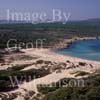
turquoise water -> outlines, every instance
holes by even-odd
[[[78,41],[74,43],[68,48],[60,49],[61,50],[57,50],[54,52],[62,54],[76,57],[85,59],[92,60],[100,61],[100,40],[88,40],[86,41]]]

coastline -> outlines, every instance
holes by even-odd
[[[50,84],[54,82],[56,82],[64,78],[79,78],[88,77],[88,75],[84,76],[75,77],[75,74],[71,74],[74,73],[81,71],[86,72],[91,74],[89,75],[95,74],[95,71],[100,70],[100,63],[99,61],[95,61],[83,59],[75,57],[73,57],[66,55],[59,54],[52,51],[53,49],[50,48],[46,49],[42,48],[44,49],[37,49],[34,48],[30,49],[22,49],[22,52],[24,52],[24,55],[28,55],[28,56],[32,57],[36,56],[40,58],[27,61],[22,60],[24,61],[18,60],[13,62],[14,65],[21,64],[29,63],[29,64],[33,62],[35,62],[39,60],[48,61],[52,62],[52,65],[54,68],[55,64],[66,64],[66,69],[61,69],[61,72],[58,73],[55,71],[43,77],[35,79],[29,82],[25,82],[22,84],[18,85],[18,89],[17,89],[13,91],[7,92],[10,93],[21,93],[23,96],[25,93],[25,91],[23,90],[31,91],[35,90],[34,91],[37,95],[38,93],[37,85],[42,84]],[[27,68],[23,69],[23,71],[28,70],[35,68],[42,68],[42,65],[37,66],[33,65],[29,66]],[[80,40],[85,40],[83,39],[88,40],[94,40],[97,38],[79,38],[76,40],[75,38],[73,42]],[[79,65],[79,63],[84,63],[87,65],[83,66]],[[70,42],[73,40],[72,38],[72,40],[66,40],[65,42],[69,43]],[[20,99],[21,100],[23,100],[21,96],[15,100],[19,100],[20,97]],[[47,68],[51,68],[51,66],[46,66]],[[59,49],[61,49],[60,47]]]
[[[74,74],[70,74],[72,73],[79,72],[77,71],[82,71],[87,72],[93,74],[95,71],[96,70],[100,69],[100,67],[97,65],[100,65],[100,62],[96,61],[86,60],[78,58],[65,55],[59,54],[53,52],[49,49],[41,49],[37,50],[33,49],[26,49],[28,50],[23,50],[23,52],[25,52],[27,54],[33,56],[31,55],[36,55],[41,57],[37,60],[50,61],[56,63],[67,63],[65,62],[69,61],[71,62],[67,65],[70,66],[70,63],[75,65],[79,64],[79,62],[87,63],[85,64],[87,65],[83,67],[81,66],[75,68],[71,68],[66,70],[66,69],[61,71],[61,73],[52,72],[52,73],[43,77],[39,78],[27,83],[28,82],[24,82],[24,84],[18,86],[20,87],[16,90],[14,91],[9,92],[11,93],[20,92],[24,91],[22,90],[23,88],[27,90],[33,90],[33,88],[35,92],[38,93],[37,89],[37,85],[42,84],[51,84],[52,82],[56,82],[60,80],[60,79],[67,78],[82,78],[82,76],[78,77],[75,77]],[[32,66],[29,68],[31,69],[34,67]],[[90,64],[93,66],[92,68],[90,65]]]
[[[77,76],[79,77],[74,76],[76,75],[75,73],[83,71],[84,72],[89,73],[89,75],[91,75],[95,74],[95,71],[100,70],[100,62],[96,61],[87,60],[74,57],[73,57],[66,55],[59,54],[51,51],[51,49],[37,49],[34,48],[30,49],[25,49],[21,50],[26,54],[24,55],[30,55],[28,56],[34,57],[34,55],[37,56],[39,56],[39,58],[35,60],[32,60],[26,63],[33,63],[31,62],[41,60],[45,61],[49,61],[52,62],[52,66],[45,66],[48,68],[54,67],[56,63],[57,64],[66,64],[66,69],[61,68],[61,72],[57,73],[57,71],[55,71],[43,77],[35,79],[29,82],[24,82],[23,84],[19,84],[18,87],[18,89],[14,90],[13,90],[7,93],[13,94],[11,93],[20,93],[21,95],[25,95],[25,91],[23,90],[30,91],[34,91],[35,93],[35,95],[39,93],[38,90],[37,85],[41,84],[44,85],[44,84],[47,85],[52,83],[57,82],[62,79],[65,78],[73,78],[77,79],[85,77],[88,77],[88,75],[82,76]],[[36,67],[34,65],[30,65],[32,66],[28,66],[25,70],[24,68],[23,71],[26,70],[30,70],[34,68],[38,68],[42,68],[43,65],[36,66]],[[19,61],[21,60],[14,62],[12,63],[15,64],[21,64],[26,62],[24,61]],[[18,100],[19,100],[20,97],[20,100],[25,100],[21,97],[23,96],[19,96],[19,97],[15,99]],[[84,66],[79,65],[80,61],[82,63],[86,63],[86,65]],[[68,62],[69,60],[69,64]],[[93,66],[90,66],[91,65]]]
[[[70,47],[71,44],[78,41],[82,41],[91,40],[95,40],[100,39],[100,37],[76,37],[69,39],[65,39],[60,42],[59,43],[54,45],[52,49],[56,50],[57,49],[61,49]]]
[[[100,37],[96,38],[98,37],[81,37],[83,38],[77,37],[75,37],[71,39],[65,39],[61,42],[57,44],[54,44],[56,45],[52,47],[54,48],[43,48],[37,49],[37,48],[23,49],[20,51],[25,52],[25,54],[30,56],[35,55],[38,57],[43,58],[43,60],[46,56],[46,59],[44,60],[46,60],[52,56],[50,55],[54,55],[54,58],[53,56],[51,57],[55,59],[52,60],[59,62],[61,61],[61,60],[56,60],[59,59],[60,55],[62,57],[63,55],[63,58],[66,58],[64,59],[63,60],[62,58],[62,62],[66,60],[65,59],[68,58],[66,59],[71,59],[73,61],[74,64],[74,61],[72,59],[74,59],[76,63],[76,60],[88,62],[93,63],[91,62],[95,62],[98,63],[99,61],[85,59],[72,56],[68,55],[59,54],[55,52],[52,52],[55,50],[67,48],[73,43],[79,41],[93,40],[100,39]],[[20,64],[18,65],[26,63],[25,64],[32,62],[31,63],[33,62],[31,61],[27,62],[29,61],[23,62],[25,61],[21,62],[23,61],[15,61],[12,63],[13,65]],[[6,68],[11,67],[7,65],[7,66],[2,66],[4,67],[6,67],[2,69],[8,69]],[[1,70],[2,68],[2,67],[1,65],[0,68]],[[13,55],[12,52],[11,55]],[[57,59],[56,57],[57,55]],[[44,54],[41,54],[42,53]],[[100,63],[99,64],[100,66]]]

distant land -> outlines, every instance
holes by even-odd
[[[68,24],[73,24],[78,25],[76,24],[89,25],[100,25],[100,18],[96,18],[92,19],[88,19],[84,20],[77,21],[79,20],[75,21],[68,21]]]
[[[81,20],[77,21],[79,20],[75,21],[69,21],[64,24],[77,24],[75,25],[80,24],[87,25],[85,24],[90,25],[100,25],[100,18],[96,18],[92,19]],[[21,24],[24,23],[31,23],[33,22],[23,21],[15,21],[9,20],[11,21],[5,20],[0,20],[0,24],[14,24],[18,23],[16,24],[21,23]],[[52,22],[48,21],[44,22],[39,21],[35,23],[32,24],[41,23],[63,23],[63,21],[61,22]]]

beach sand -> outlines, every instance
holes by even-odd
[[[23,88],[27,90],[32,90],[36,92],[37,93],[38,93],[37,86],[39,84],[50,84],[50,83],[59,81],[60,79],[67,78],[74,78],[76,77],[72,74],[70,74],[76,71],[85,71],[91,73],[94,71],[92,70],[99,69],[100,67],[100,62],[96,61],[85,60],[83,59],[72,57],[65,55],[63,55],[55,53],[48,49],[26,49],[28,50],[21,50],[26,53],[25,54],[32,56],[32,55],[36,55],[40,57],[39,59],[38,57],[38,61],[40,58],[40,60],[49,61],[60,63],[61,62],[66,62],[68,60],[75,64],[79,63],[80,62],[84,62],[88,64],[89,65],[87,65],[84,67],[79,66],[78,68],[70,69],[66,70],[62,70],[61,73],[58,73],[54,72],[48,75],[41,78],[39,78],[29,82],[25,82],[21,85],[19,85],[19,88],[17,90],[13,91],[11,91],[11,93],[14,92],[19,92],[23,93]],[[90,67],[89,64],[92,64],[93,66],[93,68]],[[30,69],[33,68],[35,67],[33,66],[34,67],[30,66]]]

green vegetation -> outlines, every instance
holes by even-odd
[[[79,62],[80,67],[81,66],[85,66],[87,64],[83,62]]]
[[[56,23],[50,24],[51,23],[48,23],[44,24],[39,24],[35,25],[31,24],[0,24],[0,49],[3,49],[7,47],[7,41],[10,39],[16,39],[17,41],[17,46],[21,41],[21,43],[24,42],[25,44],[25,45],[21,47],[25,48],[26,46],[26,44],[32,42],[35,48],[36,47],[36,43],[35,45],[37,39],[46,39],[43,46],[45,47],[52,46],[57,43],[58,43],[64,39],[70,38],[78,36],[78,37],[82,37],[86,36],[96,37],[100,36],[100,24],[93,24],[85,23],[87,24],[77,23],[68,23],[64,25],[60,23]],[[38,85],[38,89],[44,96],[43,100],[100,100],[100,74],[98,75],[90,76],[87,78],[82,79],[85,81],[85,87],[72,87],[68,86],[66,87],[62,87],[67,84],[68,84],[71,79],[64,79],[60,80],[60,85],[59,87],[59,82],[55,83],[52,83],[52,87],[46,86],[48,87],[39,87]],[[35,78],[43,77],[44,76],[49,74],[50,73],[49,70],[41,69],[33,69],[25,71],[21,71],[21,70],[30,65],[24,65],[22,66],[14,66],[13,68],[9,68],[6,70],[0,70],[0,92],[10,91],[11,90],[16,88],[18,87],[11,87],[11,83],[9,77],[10,76],[17,76],[18,80],[27,81],[29,81],[28,78],[29,80],[28,76],[35,76]],[[2,58],[4,54],[5,53],[0,51],[0,60],[1,64],[5,60]],[[89,74],[89,73],[84,72],[80,72],[75,76],[81,76]],[[51,63],[47,61],[38,60],[40,61],[37,61],[37,64],[45,63],[46,64]],[[79,65],[81,66],[85,66],[86,64],[82,62],[80,62]],[[24,58],[22,57],[21,59],[33,59],[27,56]],[[14,46],[14,42],[11,42],[11,46]],[[70,61],[67,61],[67,63],[70,63]],[[19,48],[18,51],[15,52],[19,52]],[[56,87],[55,85],[56,83]],[[34,77],[33,78],[34,80]]]
[[[45,62],[42,60],[38,60],[37,62],[36,60],[36,64],[43,64]]]
[[[17,86],[13,87],[11,85],[11,81],[9,77],[11,76],[14,80],[15,75],[20,82],[21,79],[22,83],[24,81],[26,81],[28,82],[34,79],[35,78],[39,78],[49,74],[50,73],[49,70],[41,69],[32,69],[24,71],[20,71],[20,68],[12,68],[12,70],[0,70],[0,92],[7,91],[9,91],[13,89],[17,88]],[[31,80],[28,78],[31,77]]]
[[[19,71],[25,68],[34,64],[34,63],[30,64],[17,65],[10,67],[7,68],[8,71],[14,71],[12,72],[16,71]]]
[[[75,76],[75,77],[79,76],[83,76],[91,74],[88,72],[82,71],[78,71]]]
[[[46,84],[42,85],[41,84],[37,86],[39,92],[41,92],[43,94],[49,94],[47,93],[55,91],[61,87],[62,87],[67,84],[68,84],[71,79],[69,78],[65,79],[67,78],[63,79],[60,80],[60,81],[50,84],[44,85]]]
[[[63,87],[63,85],[60,86],[62,87],[43,87],[39,88],[39,90],[42,94],[46,94],[45,95],[42,100],[99,100],[100,98],[100,74],[97,75],[91,76],[90,76],[86,78],[83,78],[83,79],[85,83],[85,85],[83,86],[69,86]],[[65,79],[67,80],[66,83],[67,85],[68,83],[68,82],[72,79]],[[63,80],[65,80],[64,78]]]
[[[94,36],[96,37],[100,36],[100,25],[83,24],[79,23],[80,24],[72,23],[68,23],[64,25],[60,23],[56,23],[50,24],[51,23],[48,23],[44,24],[39,24],[35,25],[31,24],[1,24],[0,27],[0,48],[5,48],[6,46],[7,41],[10,39],[17,39],[18,44],[20,42],[28,43],[26,42],[32,42],[34,44],[34,48],[35,46],[36,39],[46,39],[45,43],[44,41],[44,46],[51,46],[55,43],[58,43],[60,40],[68,38],[71,38],[75,36],[83,37],[86,36],[92,36],[90,37]],[[24,45],[23,47],[25,47]]]
[[[99,100],[100,98],[100,87],[85,88],[74,88],[68,87],[66,88],[62,88],[54,92],[48,94],[42,99],[45,100]]]

